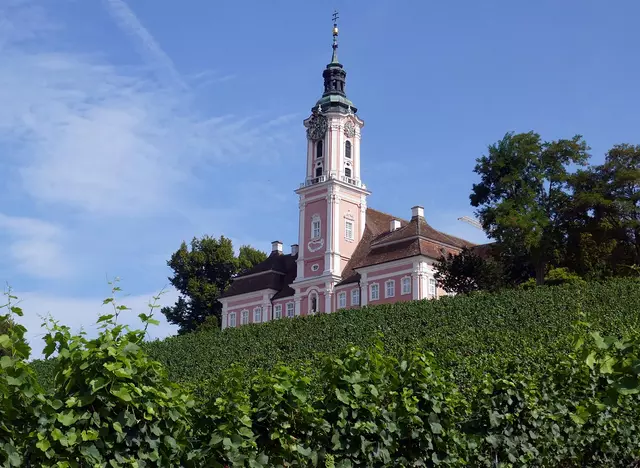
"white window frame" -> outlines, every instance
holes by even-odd
[[[262,321],[262,316],[263,308],[260,306],[256,307],[255,307],[253,311],[253,323],[261,323]]]
[[[380,297],[379,292],[379,285],[378,283],[374,283],[369,286],[369,299],[370,301],[379,300]],[[374,286],[375,288],[375,296],[374,293]]]
[[[350,220],[346,219],[348,220],[345,220],[345,239],[350,241],[354,240],[354,229],[355,225],[354,221]]]
[[[407,276],[406,276],[401,279],[401,294],[404,295],[411,294],[411,288],[412,284],[411,277]]]
[[[274,319],[281,319],[282,317],[282,304],[276,304],[278,305],[274,305]]]
[[[346,308],[347,304],[347,297],[346,292],[343,291],[338,294],[338,308]]]
[[[295,306],[293,302],[288,302],[286,305],[286,316],[289,318],[293,318],[295,314]]]
[[[236,327],[236,314],[235,312],[231,312],[229,315],[229,322],[228,326],[231,327]]]
[[[241,312],[241,325],[244,325],[249,323],[249,310],[246,309]]]
[[[315,214],[312,218],[311,223],[311,231],[312,239],[317,239],[321,237],[321,220],[319,216]]]
[[[351,304],[352,306],[356,305],[360,305],[360,289],[356,288],[351,291]]]
[[[431,297],[436,297],[437,289],[436,282],[435,278],[429,278],[429,293]]]
[[[385,298],[395,297],[395,280],[387,280],[385,283]]]

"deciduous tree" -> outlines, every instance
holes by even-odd
[[[231,240],[223,236],[218,239],[207,236],[201,238],[193,238],[189,246],[184,241],[167,263],[174,273],[169,279],[171,283],[179,292],[180,296],[174,306],[162,308],[162,313],[166,316],[168,321],[178,325],[180,334],[193,331],[209,316],[214,315],[220,324],[221,305],[218,299],[223,292],[229,285],[233,277],[239,273],[250,268],[266,259],[266,254],[249,246],[242,246],[236,258]]]
[[[474,184],[470,198],[472,206],[479,208],[477,212],[486,233],[499,243],[503,249],[515,255],[525,253],[534,266],[537,284],[543,284],[548,262],[556,257],[565,237],[564,220],[561,214],[570,197],[568,190],[569,165],[585,165],[589,157],[587,143],[579,136],[544,143],[538,133],[529,132],[519,134],[507,133],[504,138],[488,148],[488,155],[478,158],[475,172],[481,176],[481,182]]]

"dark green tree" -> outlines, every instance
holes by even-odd
[[[579,171],[569,179],[573,195],[572,202],[568,207],[566,216],[568,229],[567,256],[566,265],[586,277],[602,278],[613,275],[626,275],[634,273],[630,267],[640,264],[640,146],[621,144],[613,147],[607,154],[604,164]]]
[[[482,177],[480,183],[474,184],[470,198],[472,206],[479,208],[477,212],[486,233],[501,245],[502,249],[514,256],[525,253],[534,267],[537,284],[543,284],[548,263],[557,258],[566,238],[565,221],[562,213],[570,197],[568,189],[569,165],[585,165],[589,157],[587,144],[579,134],[568,140],[563,139],[544,143],[538,133],[529,132],[519,134],[507,133],[504,138],[488,148],[488,155],[479,157],[474,171]]]
[[[266,259],[266,254],[249,246],[242,246],[239,251],[239,256],[235,255],[231,240],[223,236],[218,239],[207,236],[200,238],[193,238],[189,246],[184,241],[166,264],[175,272],[169,279],[171,283],[179,292],[180,296],[174,306],[162,308],[162,312],[170,323],[178,325],[180,334],[194,331],[211,315],[215,316],[220,324],[222,306],[218,300],[220,296],[229,285],[233,277],[239,273],[248,269]]]
[[[466,248],[456,255],[449,254],[447,257],[442,257],[439,262],[435,265],[436,272],[435,277],[438,283],[443,289],[449,293],[453,293],[464,294],[479,290],[490,291],[494,291],[505,285],[505,279],[502,265],[491,257],[481,256],[470,249]]]

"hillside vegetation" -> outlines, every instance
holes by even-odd
[[[342,311],[332,314],[281,320],[258,325],[250,325],[223,331],[205,331],[148,343],[145,347],[149,355],[163,364],[171,380],[193,388],[209,386],[209,382],[233,364],[242,364],[249,372],[260,369],[269,369],[279,362],[295,365],[307,362],[318,363],[324,354],[332,355],[342,351],[349,345],[367,347],[382,334],[381,340],[388,352],[398,356],[402,351],[420,349],[433,352],[441,365],[456,372],[464,382],[470,373],[482,371],[487,356],[498,356],[506,366],[516,361],[525,366],[536,366],[542,359],[567,352],[571,345],[571,324],[585,315],[595,328],[605,333],[617,334],[640,329],[640,282],[633,279],[619,279],[600,283],[592,282],[582,286],[544,287],[531,290],[509,290],[495,294],[477,293],[472,295],[368,307]],[[35,365],[44,385],[50,380],[50,366],[40,363]]]
[[[205,332],[143,345],[145,330],[134,331],[117,324],[118,315],[128,309],[114,304],[114,313],[99,318],[100,334],[94,339],[73,335],[68,328],[51,322],[45,338],[47,356],[57,352],[58,358],[31,366],[25,364],[30,354],[21,325],[12,326],[0,339],[0,432],[0,466],[126,466],[241,467],[332,466],[343,468],[359,466],[598,467],[636,466],[640,459],[640,336],[639,319],[640,281],[618,280],[606,283],[508,292],[370,308],[219,332]],[[144,328],[153,323],[152,314],[139,314]],[[34,366],[47,386],[43,388],[35,380]],[[21,315],[21,309],[7,304],[12,314]],[[292,365],[275,364],[287,356]]]

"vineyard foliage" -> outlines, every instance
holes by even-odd
[[[291,320],[217,333],[204,332],[149,345],[143,343],[146,327],[154,322],[151,314],[139,314],[144,330],[132,330],[118,323],[119,314],[131,312],[107,298],[114,312],[98,318],[99,334],[94,338],[74,334],[66,327],[49,321],[45,353],[57,355],[46,363],[50,376],[42,387],[35,379],[34,366],[41,373],[45,365],[28,366],[29,349],[21,325],[12,326],[0,339],[0,466],[85,467],[248,467],[331,466],[342,468],[362,466],[593,467],[637,466],[640,461],[640,372],[639,281],[623,280],[606,283],[530,290],[361,309],[325,316]],[[270,337],[285,346],[284,331],[302,338],[302,323],[320,343],[290,341],[288,349],[296,365],[278,363],[278,356],[242,364],[239,356],[260,356]],[[197,356],[214,335],[221,341],[214,351],[224,350],[223,343],[238,345],[244,336],[247,345],[220,354],[228,367],[211,367],[211,375],[203,374],[207,356]],[[172,346],[184,345],[186,337],[199,342],[189,358],[202,364],[177,374],[177,366],[166,359]],[[23,312],[9,302],[4,319]],[[369,336],[354,327],[360,319]],[[328,326],[327,335],[320,333],[320,322]],[[193,385],[198,377],[207,385]]]
[[[368,307],[342,311],[338,313],[269,322],[265,324],[244,326],[222,332],[208,331],[147,343],[146,348],[148,354],[163,364],[171,380],[200,391],[208,390],[221,371],[235,364],[241,364],[249,371],[271,368],[281,362],[296,366],[310,361],[317,368],[324,355],[334,355],[350,345],[366,348],[383,333],[382,341],[387,351],[397,356],[407,349],[419,349],[433,352],[441,366],[456,371],[463,385],[470,375],[496,363],[486,360],[491,356],[500,356],[503,363],[516,357],[525,365],[536,366],[548,356],[561,355],[571,348],[570,328],[572,323],[586,313],[595,328],[607,334],[617,334],[640,327],[640,283],[632,278],[554,288],[537,288],[528,291],[510,290],[495,294],[483,293],[455,297]],[[35,363],[41,381],[46,387],[51,380],[50,366],[45,363]]]

